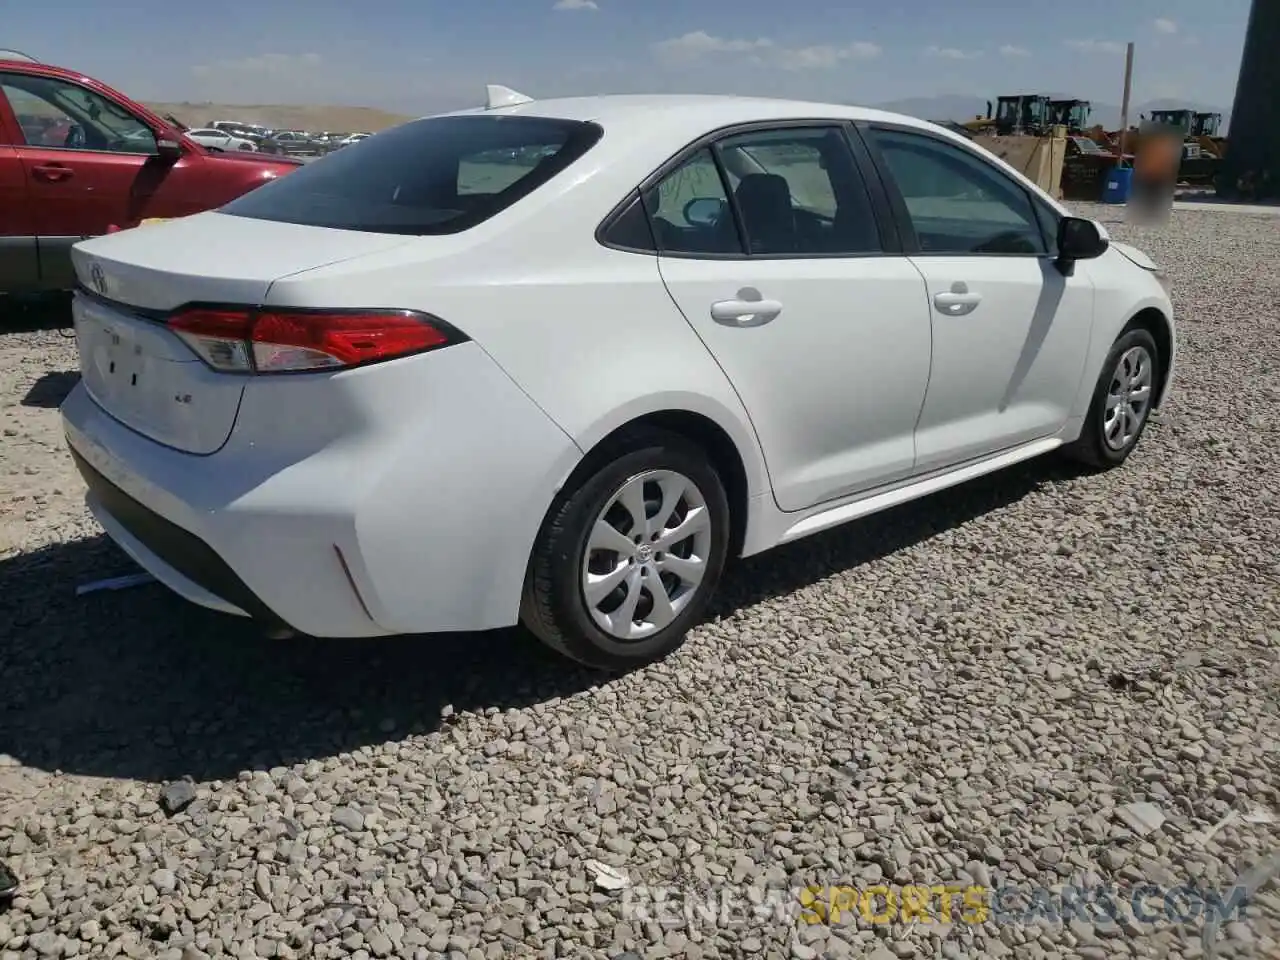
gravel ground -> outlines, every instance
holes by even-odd
[[[1264,883],[1280,838],[1280,629],[1280,429],[1279,218],[1190,211],[1150,229],[1108,224],[1172,269],[1183,353],[1173,400],[1124,470],[1094,477],[1045,460],[740,564],[729,576],[717,614],[667,663],[603,682],[545,653],[522,632],[353,643],[265,640],[236,621],[189,606],[156,586],[75,597],[77,583],[133,569],[87,516],[56,425],[56,402],[74,380],[74,345],[51,325],[19,318],[0,339],[0,856],[23,884],[0,920],[0,960],[55,957],[399,957],[614,956],[629,950],[643,957],[1167,957],[1280,955],[1280,891]],[[1127,914],[1105,923],[966,916],[878,926],[847,910],[839,922],[805,923],[796,891],[808,885],[1014,885],[1024,895],[1062,885],[1198,885],[1224,896],[1239,877],[1260,891],[1240,918],[1215,928]],[[1118,211],[1080,206],[1108,221]]]

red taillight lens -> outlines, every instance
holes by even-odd
[[[252,315],[246,311],[214,309],[191,309],[169,320],[169,327],[183,339],[207,364],[217,370],[228,372],[253,372],[252,353],[249,343],[252,329]]]
[[[263,373],[335,370],[428,351],[466,338],[439,319],[409,311],[242,310],[215,308],[191,308],[170,319],[169,326],[210,366],[223,372]]]

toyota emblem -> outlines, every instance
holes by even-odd
[[[99,264],[95,263],[91,266],[90,277],[93,286],[99,294],[106,295],[107,291],[107,280],[104,272]]]

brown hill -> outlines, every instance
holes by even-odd
[[[312,132],[376,132],[414,118],[369,107],[355,107],[308,105],[234,105],[211,103],[164,103],[148,102],[146,106],[162,116],[170,114],[189,127],[201,127],[214,120],[228,120],[259,124],[276,129],[294,129]]]

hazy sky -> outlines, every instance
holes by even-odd
[[[417,114],[479,103],[485,82],[504,83],[536,97],[597,92],[733,92],[872,103],[908,97],[966,93],[990,99],[999,94],[1046,91],[1115,104],[1121,100],[1124,42],[1136,42],[1134,102],[1171,96],[1230,108],[1248,14],[1249,0],[1036,0],[903,0],[885,3],[855,0],[484,0],[448,4],[437,0],[220,0],[216,2],[63,0],[54,5],[3,0],[4,42],[45,61],[79,69],[139,99],[271,103],[337,103],[375,106]]]

